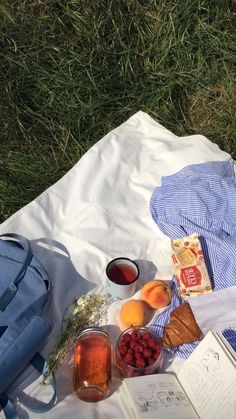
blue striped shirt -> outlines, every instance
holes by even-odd
[[[214,290],[218,290],[236,285],[236,181],[234,175],[234,161],[210,162],[201,164],[189,165],[174,175],[163,177],[161,185],[154,190],[150,203],[150,210],[153,218],[162,232],[172,239],[180,238],[195,233],[199,234],[205,260]],[[169,319],[170,312],[181,303],[175,281],[172,280],[172,296],[171,308],[156,318],[153,326],[161,336],[164,326]],[[174,351],[176,355],[185,358],[191,354],[197,343],[184,345]],[[234,330],[227,330],[223,333],[236,351],[236,334]]]

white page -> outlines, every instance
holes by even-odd
[[[125,389],[123,392],[123,404],[125,405],[125,409],[130,413],[125,415],[131,419],[138,417],[144,419],[152,419],[157,418],[166,419],[170,418],[177,419],[196,419],[198,418],[188,398],[185,394],[176,377],[171,374],[156,374],[152,375],[133,378],[125,379],[123,385],[127,387],[132,397],[138,416],[132,413],[132,407]]]
[[[178,374],[178,378],[201,419],[236,419],[236,370],[231,357],[228,358],[226,353],[223,348],[222,344],[219,344],[212,332],[209,332],[184,365]]]
[[[232,347],[221,333],[213,332],[212,332],[215,338],[217,339],[219,344],[223,346],[228,352],[228,356],[231,358],[231,362],[236,366],[236,353]]]

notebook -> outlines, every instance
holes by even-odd
[[[154,419],[158,418],[165,419],[173,418],[178,419],[236,419],[236,354],[221,333],[210,331],[204,338],[192,354],[185,363],[177,375],[173,373],[157,374],[123,379],[118,396],[121,407],[125,417],[128,419]]]

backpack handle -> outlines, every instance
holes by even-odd
[[[26,237],[13,233],[6,233],[8,234],[4,234],[0,235],[0,239],[2,237],[10,238],[9,239],[5,241],[14,241],[18,243],[19,243],[23,250],[25,250],[26,255],[25,259],[22,264],[21,268],[13,282],[12,282],[4,292],[0,298],[0,311],[4,311],[9,304],[13,298],[17,291],[17,287],[19,283],[22,279],[30,263],[33,256],[33,254],[30,242]]]

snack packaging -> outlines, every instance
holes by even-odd
[[[191,297],[209,293],[212,292],[212,288],[210,279],[207,270],[201,245],[198,234],[195,234],[171,241],[172,254],[172,258],[174,273],[177,278],[180,293],[182,298],[185,300]]]

